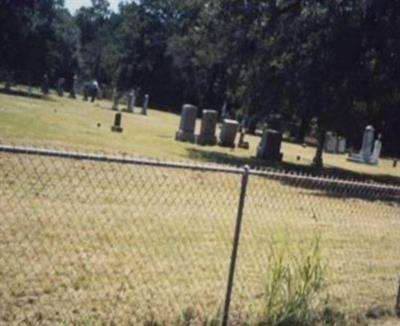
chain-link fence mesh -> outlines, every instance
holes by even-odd
[[[38,323],[43,324],[148,324],[155,323],[176,324],[190,319],[192,324],[201,324],[220,315],[223,304],[242,176],[241,169],[193,166],[152,162],[114,157],[92,157],[77,153],[73,155],[18,150],[0,146],[0,324]],[[257,321],[265,311],[265,290],[273,256],[281,247],[293,257],[316,238],[320,238],[321,254],[324,269],[324,294],[349,311],[364,311],[376,303],[390,308],[394,306],[397,280],[400,270],[400,187],[358,183],[271,172],[250,171],[231,306],[231,320]]]

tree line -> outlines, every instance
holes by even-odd
[[[326,131],[331,130],[346,136],[350,143],[359,146],[363,128],[371,123],[383,136],[385,154],[400,156],[400,2],[389,0],[211,0],[143,0],[120,4],[118,13],[110,11],[107,0],[93,0],[90,7],[81,8],[73,15],[65,8],[63,0],[3,0],[0,4],[0,68],[3,74],[12,75],[17,82],[39,84],[45,73],[54,81],[61,76],[70,81],[76,73],[82,78],[93,79],[122,91],[134,88],[151,95],[153,104],[177,110],[183,102],[190,102],[202,108],[221,109],[225,102],[232,115],[239,119],[246,118],[247,130],[252,133],[257,122],[265,119],[274,127],[289,131],[295,141],[304,142],[306,135],[313,131],[321,149]],[[321,155],[317,152],[315,164],[320,164]]]

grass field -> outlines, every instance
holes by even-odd
[[[92,103],[52,96],[48,100],[36,99],[29,99],[22,97],[0,94],[0,141],[4,143],[11,142],[32,145],[91,150],[116,153],[125,153],[165,159],[184,160],[196,160],[220,162],[242,165],[246,163],[260,165],[264,163],[253,159],[260,139],[255,136],[247,136],[246,140],[250,142],[250,150],[237,149],[233,150],[219,147],[204,147],[172,141],[179,125],[179,116],[155,110],[149,110],[149,116],[145,117],[138,114],[124,114],[123,119],[124,132],[120,134],[113,133],[109,130],[113,122],[114,113],[110,110],[111,103],[107,101]],[[385,176],[391,178],[400,178],[400,167],[392,168],[392,160],[381,159],[379,166],[370,166],[347,162],[345,155],[324,154],[328,174],[330,168],[340,172],[345,171],[356,174],[361,174],[365,177],[376,176]],[[287,169],[294,169],[304,166],[310,166],[316,148],[309,147],[305,148],[300,145],[284,142],[282,148],[284,156],[284,163],[280,167]],[[297,162],[297,156],[301,156],[301,161]],[[196,127],[200,126],[199,120]]]
[[[141,325],[153,320],[163,321],[168,325],[177,324],[178,317],[184,326],[183,315],[193,315],[192,326],[214,316],[222,303],[240,184],[239,175],[113,164],[0,153],[0,162],[0,324],[74,324],[78,325],[121,324]],[[326,278],[322,297],[330,296],[329,304],[347,314],[364,316],[371,307],[380,306],[385,313],[375,324],[397,325],[393,312],[400,266],[400,208],[398,203],[363,199],[357,196],[346,196],[346,191],[329,192],[322,188],[307,189],[299,184],[295,187],[284,182],[252,176],[250,180],[247,196],[236,280],[233,296],[233,318],[255,322],[262,312],[263,296],[272,248],[284,246],[290,254],[300,257],[299,252],[316,236],[321,236],[322,254]],[[32,100],[0,94],[0,138],[3,143],[9,142],[140,155],[172,159],[212,159],[208,153],[238,157],[251,157],[251,151],[199,147],[172,141],[179,117],[151,109],[148,117],[124,114],[124,134],[114,134],[109,131],[114,113],[102,108],[110,105],[105,101],[100,106],[68,99]],[[388,161],[377,167],[351,165],[341,156],[331,155],[326,160],[329,164],[373,174],[396,175]],[[297,154],[311,158],[314,150],[284,143],[284,152],[289,160]],[[257,137],[249,137],[253,150],[257,142]]]

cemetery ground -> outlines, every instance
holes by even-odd
[[[71,320],[77,325],[139,323],[152,320],[165,320],[171,324],[189,307],[196,318],[212,317],[220,306],[224,290],[240,181],[240,176],[112,164],[13,155],[1,153],[0,158],[1,186],[0,209],[7,209],[7,220],[1,213],[0,270],[0,323],[17,323],[25,321],[52,324]],[[316,236],[320,236],[325,279],[322,297],[329,295],[329,305],[359,321],[373,323],[365,318],[366,313],[378,307],[378,324],[397,325],[393,313],[400,260],[400,231],[399,208],[397,204],[342,196],[331,196],[321,190],[292,187],[277,181],[254,176],[248,190],[232,310],[252,319],[262,312],[265,283],[272,242],[295,254]],[[259,137],[247,136],[251,150],[205,147],[175,142],[173,138],[179,122],[179,116],[151,109],[148,116],[123,114],[123,134],[110,132],[114,115],[107,101],[92,103],[52,96],[46,100],[0,94],[0,143],[115,153],[175,160],[207,160],[239,164],[243,162],[251,163]],[[365,178],[385,177],[395,181],[400,171],[391,167],[391,160],[382,160],[379,167],[359,165],[347,162],[344,156],[325,154],[325,163],[336,169],[359,173]],[[284,142],[283,149],[286,168],[310,164],[315,149]],[[296,162],[299,154],[303,161]]]
[[[254,158],[260,138],[256,136],[246,135],[246,139],[250,144],[250,150],[237,148],[233,150],[216,146],[206,147],[172,141],[179,125],[179,115],[155,110],[150,110],[149,116],[143,116],[139,114],[123,114],[122,123],[124,130],[122,134],[115,134],[110,132],[110,128],[113,122],[115,112],[111,111],[111,103],[107,101],[98,101],[94,104],[80,100],[69,99],[67,93],[63,99],[52,95],[47,100],[8,95],[0,93],[0,141],[4,143],[11,143],[79,150],[94,151],[109,153],[127,153],[133,155],[162,159],[207,161],[238,165],[248,164],[257,166],[266,164]],[[339,155],[324,153],[325,168],[324,173],[343,174],[352,177],[386,179],[390,181],[396,181],[400,176],[400,167],[392,168],[393,159],[381,159],[378,167],[347,162],[346,155]],[[309,166],[315,153],[315,148],[310,146],[306,147],[288,142],[282,142],[283,162],[276,167],[289,170],[300,170],[312,172]],[[141,110],[137,106],[136,113]],[[196,126],[199,128],[200,120]],[[300,161],[296,160],[300,155]]]

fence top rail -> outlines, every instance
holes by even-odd
[[[206,172],[214,172],[236,174],[243,174],[245,170],[244,167],[235,167],[227,165],[196,163],[179,162],[146,158],[137,158],[129,156],[91,153],[50,149],[27,146],[20,146],[0,144],[0,152],[19,154],[42,156],[46,156],[60,158],[102,162],[124,164],[151,166],[177,169],[194,170]],[[319,176],[314,176],[295,172],[279,171],[281,170],[250,169],[249,174],[255,176],[302,182],[326,183],[331,185],[355,187],[367,188],[374,191],[391,191],[400,192],[400,186],[379,183],[375,183],[351,180],[341,179],[337,177]]]

